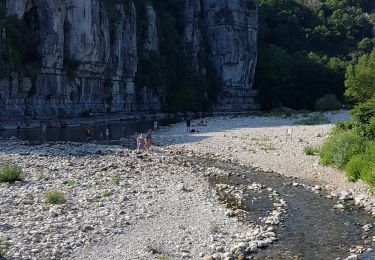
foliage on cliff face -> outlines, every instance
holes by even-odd
[[[141,88],[145,86],[155,89],[161,97],[163,110],[168,112],[179,111],[209,111],[216,101],[221,85],[213,68],[206,54],[202,59],[202,65],[206,70],[206,75],[198,75],[192,71],[191,65],[187,62],[188,58],[184,56],[182,49],[182,37],[184,29],[183,11],[185,7],[186,0],[175,0],[153,1],[141,0],[135,2],[137,10],[138,51],[140,59],[136,76],[136,83],[137,87]],[[159,36],[159,42],[160,48],[159,53],[145,51],[143,47],[143,42],[145,38],[145,31],[147,27],[147,22],[145,18],[145,7],[148,1],[152,3],[155,9],[157,16],[157,25]]]
[[[371,0],[354,1],[338,0],[322,0],[318,1],[298,0],[260,0],[260,14],[259,53],[255,84],[259,90],[261,103],[264,109],[268,109],[281,105],[297,109],[313,109],[316,100],[328,94],[334,94],[343,100],[345,68],[348,64],[357,60],[359,56],[372,50],[375,45],[375,41],[371,35],[372,24],[365,12],[369,11]]]
[[[26,76],[33,76],[38,68],[40,67],[40,60],[37,53],[34,39],[32,39],[31,34],[27,27],[26,21],[22,21],[14,17],[6,17],[5,0],[1,0],[0,3],[0,77],[3,78],[8,76],[13,72],[18,72],[23,74]]]

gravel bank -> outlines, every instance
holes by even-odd
[[[288,177],[311,181],[333,192],[333,198],[338,197],[342,194],[348,194],[352,197],[357,199],[357,204],[375,216],[375,196],[368,192],[368,186],[361,181],[354,183],[348,182],[343,172],[333,168],[319,165],[319,155],[310,156],[304,155],[304,147],[309,146],[317,147],[321,145],[328,136],[335,122],[345,121],[350,118],[347,111],[325,112],[325,116],[330,122],[326,124],[316,125],[299,125],[295,123],[306,118],[306,115],[298,115],[292,118],[272,117],[258,117],[254,116],[242,117],[233,117],[233,116],[209,118],[207,126],[201,127],[197,126],[198,120],[194,121],[192,128],[197,129],[200,133],[186,133],[185,123],[177,124],[158,133],[156,137],[157,143],[164,146],[168,149],[175,149],[193,152],[201,156],[233,161],[266,172],[276,172]],[[292,135],[287,135],[288,129],[292,129]]]
[[[357,203],[370,211],[374,209],[371,195],[366,194],[366,186],[361,183],[348,183],[341,172],[318,165],[318,156],[305,156],[302,149],[307,145],[321,145],[333,125],[301,126],[293,124],[297,119],[254,117],[220,117],[209,119],[208,126],[199,128],[200,133],[186,133],[184,123],[162,129],[154,134],[154,143],[160,145],[148,153],[138,153],[122,147],[91,144],[60,143],[30,146],[15,140],[0,140],[0,162],[9,161],[19,164],[24,170],[23,181],[12,185],[0,183],[0,238],[6,240],[8,245],[6,256],[12,259],[200,259],[245,259],[245,253],[254,253],[278,239],[273,226],[280,224],[288,206],[273,190],[256,183],[241,187],[220,185],[212,189],[206,179],[210,176],[228,176],[232,174],[209,166],[203,167],[183,158],[191,156],[213,158],[251,166],[269,172],[277,172],[283,175],[313,181],[319,186],[307,188],[318,193],[321,185],[334,192],[329,198],[355,198]],[[219,201],[218,193],[229,193],[241,203],[245,189],[267,194],[275,200],[267,215],[262,216],[262,224],[240,222],[241,212],[237,210],[229,210]],[[63,192],[67,202],[60,205],[51,205],[45,202],[44,193],[51,190]],[[345,112],[327,115],[332,122],[349,118]],[[288,127],[292,129],[292,140],[285,137]]]
[[[12,259],[158,259],[166,255],[170,259],[199,259],[203,257],[240,255],[247,251],[257,251],[259,247],[264,247],[276,240],[276,235],[273,231],[272,223],[277,224],[285,204],[277,205],[272,214],[264,216],[264,225],[247,225],[238,221],[235,212],[228,211],[224,205],[220,204],[214,190],[210,189],[207,178],[210,174],[223,174],[214,169],[197,166],[177,155],[171,150],[167,153],[156,152],[140,154],[122,147],[87,144],[49,144],[38,146],[29,146],[17,141],[1,141],[0,162],[8,161],[16,163],[24,169],[23,181],[12,184],[0,183],[0,238],[7,241],[8,247],[6,256]],[[63,192],[67,202],[60,205],[47,204],[43,194],[51,190]],[[241,192],[236,188],[226,187],[231,192]]]

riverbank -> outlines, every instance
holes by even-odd
[[[249,224],[238,222],[236,215],[221,204],[209,185],[207,177],[218,172],[208,167],[193,165],[171,150],[167,153],[138,153],[119,146],[111,146],[92,144],[64,143],[53,143],[35,146],[15,140],[2,140],[0,147],[0,162],[9,161],[17,164],[23,168],[23,180],[14,184],[0,183],[0,239],[7,244],[6,256],[12,259],[59,259],[63,258],[84,259],[158,259],[163,256],[173,259],[189,258],[196,259],[212,254],[244,254],[246,249],[256,251],[260,247],[264,247],[276,240],[273,228],[265,224]],[[48,202],[46,193],[51,191],[62,192],[63,203],[55,205]],[[278,216],[264,215],[266,222],[270,216],[273,221],[278,220],[281,214],[276,212]],[[235,245],[233,253],[229,250]]]
[[[256,170],[267,172],[274,172],[297,179],[311,181],[331,191],[333,195],[347,194],[356,198],[359,205],[365,207],[368,212],[375,216],[375,196],[368,191],[368,186],[361,181],[354,183],[349,182],[343,172],[337,169],[319,165],[319,155],[307,155],[303,152],[305,147],[319,147],[327,137],[336,122],[349,120],[348,111],[339,111],[325,114],[326,123],[314,125],[301,125],[296,123],[308,119],[308,115],[300,114],[292,117],[272,116],[260,117],[256,116],[236,117],[231,116],[210,118],[207,126],[201,127],[193,123],[193,127],[200,133],[186,133],[186,128],[183,123],[175,125],[156,136],[156,142],[168,149],[175,149],[193,152],[204,157],[234,162],[251,167]]]
[[[169,259],[214,259],[236,257],[243,260],[246,255],[252,255],[278,240],[278,226],[283,226],[283,219],[288,210],[285,194],[279,195],[277,184],[272,189],[263,184],[261,179],[256,181],[243,173],[221,169],[209,163],[217,161],[229,162],[233,165],[245,165],[268,172],[267,179],[279,173],[299,180],[281,178],[280,185],[285,189],[306,189],[297,193],[313,192],[312,201],[320,197],[321,187],[307,186],[301,183],[305,180],[322,186],[337,193],[345,190],[347,198],[365,193],[366,187],[360,183],[352,184],[347,182],[343,174],[333,169],[319,166],[317,156],[308,157],[302,152],[305,145],[317,145],[322,144],[333,124],[310,126],[294,125],[303,115],[293,118],[255,117],[235,117],[231,116],[210,118],[206,127],[193,126],[199,133],[186,133],[185,125],[181,123],[168,127],[163,127],[152,136],[156,146],[148,153],[139,153],[119,145],[109,145],[57,142],[34,146],[18,140],[0,140],[0,162],[8,161],[19,164],[24,172],[22,181],[11,184],[0,183],[0,239],[9,244],[5,255],[11,259]],[[253,221],[241,221],[244,215],[243,204],[253,192],[255,201],[262,197],[267,198],[267,208]],[[65,201],[58,205],[49,204],[45,196],[48,191],[62,191]],[[244,182],[240,185],[209,183],[208,178],[228,178],[235,175]],[[358,242],[358,248],[343,247],[346,257],[350,251],[359,254],[367,248],[362,241],[349,240],[348,246]],[[362,219],[358,227],[368,239],[372,237],[366,230],[371,228],[368,220]],[[346,112],[326,114],[331,121],[345,120],[348,116]],[[235,207],[228,208],[223,201],[223,194],[234,198]],[[285,133],[292,127],[292,139],[286,139]],[[340,221],[329,222],[340,230]],[[298,211],[304,208],[298,205],[295,216],[299,216]],[[325,203],[327,208],[333,208],[333,203]],[[200,158],[201,162],[195,161],[188,158]],[[328,196],[338,200],[337,196]]]

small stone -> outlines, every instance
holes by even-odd
[[[315,185],[314,187],[315,188],[313,189],[318,191],[322,189],[319,185]]]
[[[340,195],[339,199],[342,200],[348,200],[352,199],[351,193],[347,191],[344,191],[340,193]]]
[[[339,203],[335,205],[332,207],[335,209],[345,209],[345,206],[343,204]]]

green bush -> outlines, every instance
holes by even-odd
[[[367,183],[373,188],[375,185],[375,142],[366,142],[364,145],[366,148],[365,152],[354,157],[350,161],[345,168],[346,173],[350,181],[354,181],[358,179],[361,179]]]
[[[369,163],[361,172],[361,179],[365,182],[371,187],[374,187],[375,185],[375,163],[371,163],[371,166]]]
[[[313,125],[324,124],[329,123],[329,121],[327,117],[322,113],[312,113],[308,118],[298,121],[295,122],[295,124],[302,125]]]
[[[372,99],[364,103],[357,105],[351,112],[351,114],[353,118],[353,123],[356,130],[360,135],[366,138],[371,140],[375,140],[375,98]]]
[[[365,167],[366,163],[361,155],[356,155],[349,161],[345,167],[345,171],[349,181],[355,182],[356,181],[361,178],[361,170]]]
[[[52,191],[47,191],[44,195],[45,202],[49,204],[64,204],[66,202],[65,195],[64,193],[56,191],[50,190]]]
[[[315,106],[315,110],[320,111],[324,111],[339,110],[341,107],[341,105],[339,101],[336,96],[337,95],[332,94],[328,94],[321,98],[316,101]]]
[[[1,167],[0,174],[0,182],[4,182],[13,183],[16,181],[21,181],[22,169],[20,166],[14,164],[8,163],[3,163]]]
[[[363,143],[364,145],[364,139],[355,132],[353,131],[345,131],[341,132],[337,131],[333,133],[323,145],[321,149],[321,156],[320,163],[324,165],[332,165],[336,166],[342,170],[348,162],[352,159],[352,157],[360,153],[364,150]]]

